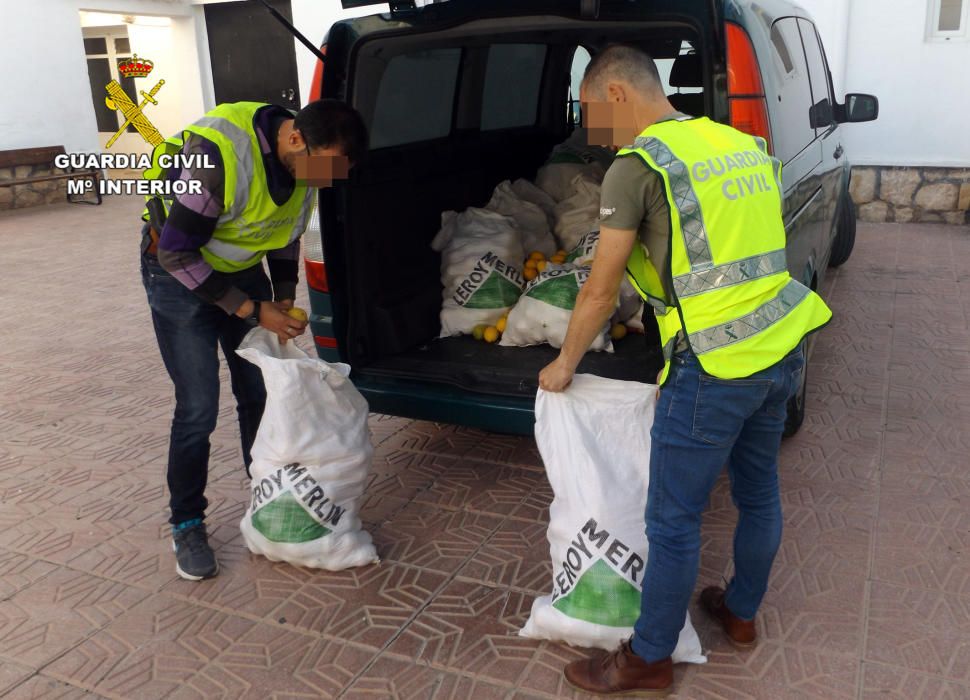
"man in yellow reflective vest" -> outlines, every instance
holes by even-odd
[[[653,428],[646,522],[649,546],[639,617],[632,639],[608,657],[573,662],[564,670],[569,683],[589,693],[667,695],[673,684],[671,659],[699,570],[701,516],[718,475],[727,464],[733,497],[740,513],[734,541],[735,575],[725,589],[710,586],[701,593],[701,605],[737,647],[752,646],[756,640],[754,618],[765,592],[783,527],[776,462],[789,399],[799,386],[804,363],[801,341],[830,321],[831,312],[817,295],[790,277],[786,266],[780,164],[767,154],[765,141],[703,118],[692,118],[675,111],[665,96],[654,61],[636,48],[612,46],[599,53],[588,67],[580,95],[591,141],[622,147],[603,182],[599,244],[590,277],[580,293],[560,356],[540,373],[540,386],[547,391],[565,391],[585,351],[613,313],[621,281],[625,274],[656,313],[665,361]]]
[[[167,473],[177,574],[186,579],[199,580],[217,575],[219,565],[208,542],[204,521],[211,434],[216,426],[220,389],[218,347],[222,347],[236,401],[245,466],[251,463],[250,451],[265,405],[265,391],[260,370],[234,353],[250,329],[258,325],[275,332],[282,343],[302,333],[307,324],[286,314],[293,305],[298,277],[300,239],[312,215],[315,187],[324,187],[348,176],[348,169],[367,149],[367,131],[359,114],[345,103],[319,99],[296,113],[275,105],[247,102],[222,104],[156,148],[146,178],[189,181],[195,185],[169,201],[151,199],[143,217],[141,269],[160,353],[175,388],[176,405],[171,429]],[[269,279],[261,262],[267,258]]]

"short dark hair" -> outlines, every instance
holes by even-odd
[[[340,147],[352,164],[358,162],[368,150],[368,136],[366,127],[359,112],[344,102],[332,99],[320,99],[307,105],[296,114],[293,127],[300,132],[309,148]]]
[[[587,66],[584,76],[583,83],[587,90],[591,89],[597,92],[605,88],[607,82],[621,80],[648,95],[655,94],[664,95],[663,87],[656,64],[651,56],[638,47],[625,44],[612,44],[596,54]]]

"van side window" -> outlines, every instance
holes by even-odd
[[[537,117],[538,101],[546,55],[546,46],[541,44],[496,44],[489,48],[484,84],[481,123],[480,127],[482,131],[534,125]]]
[[[812,93],[814,123],[819,134],[827,128],[834,122],[833,100],[827,65],[824,54],[815,26],[807,20],[799,19],[798,22],[807,59]]]
[[[777,20],[772,27],[771,34],[773,79],[766,83],[767,97],[771,113],[773,141],[776,155],[785,164],[815,140],[815,132],[810,119],[810,111],[813,104],[809,74],[796,17]]]
[[[380,79],[371,129],[371,148],[379,148],[415,142],[447,136],[451,131],[454,107],[454,98],[461,57],[461,48],[448,48],[419,51],[391,58]]]
[[[591,56],[588,50],[582,46],[578,46],[574,53],[571,71],[570,94],[569,98],[570,102],[567,106],[568,122],[574,126],[581,126],[580,89],[586,68],[591,60]]]

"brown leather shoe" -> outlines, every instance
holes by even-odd
[[[724,602],[725,589],[717,586],[710,586],[701,592],[700,601],[705,612],[715,620],[720,623],[729,641],[735,646],[741,649],[748,649],[756,645],[756,630],[754,620],[748,621],[743,620],[732,613]]]
[[[604,656],[597,656],[570,663],[563,669],[567,682],[575,688],[590,693],[609,696],[636,696],[656,698],[666,697],[672,691],[673,681],[672,661],[670,657],[654,663],[648,663],[641,659],[631,648],[629,642],[624,642],[618,650]]]

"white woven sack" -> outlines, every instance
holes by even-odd
[[[348,378],[351,368],[307,356],[291,342],[281,346],[275,333],[257,327],[246,336],[236,353],[261,368],[266,388],[266,405],[251,452],[251,502],[240,524],[247,548],[272,560],[335,571],[379,561],[370,534],[362,529],[358,507],[370,472],[373,449],[370,440],[367,403]]]
[[[567,264],[559,265],[551,264],[526,286],[525,291],[509,314],[500,344],[504,346],[528,346],[546,343],[558,349],[563,344],[579,290],[588,278],[589,268]],[[614,352],[607,325],[594,341],[589,350]]]
[[[547,257],[553,256],[557,250],[557,243],[550,230],[549,218],[544,210],[537,204],[520,197],[509,180],[505,180],[495,188],[492,198],[484,208],[512,218],[520,235],[523,248],[526,254],[536,251],[543,253]]]
[[[554,493],[548,532],[553,569],[552,594],[535,599],[529,619],[519,634],[526,637],[558,641],[578,646],[611,650],[630,637],[639,614],[642,582],[648,550],[643,514],[646,501],[649,475],[650,431],[653,420],[656,386],[578,374],[566,392],[558,393],[538,392],[536,404],[536,440]],[[706,659],[688,613],[672,661],[704,663]]]
[[[586,174],[578,174],[571,182],[572,194],[558,203],[554,211],[555,221],[554,233],[562,249],[569,251],[573,250],[588,232],[599,229],[599,220],[601,185]]]
[[[443,302],[440,316],[442,337],[470,334],[478,324],[493,325],[510,310],[521,294],[524,282],[521,271],[525,253],[514,219],[487,209],[470,208],[459,214],[450,210],[442,214],[442,228],[432,242],[432,248],[441,253],[441,280],[443,287]]]

